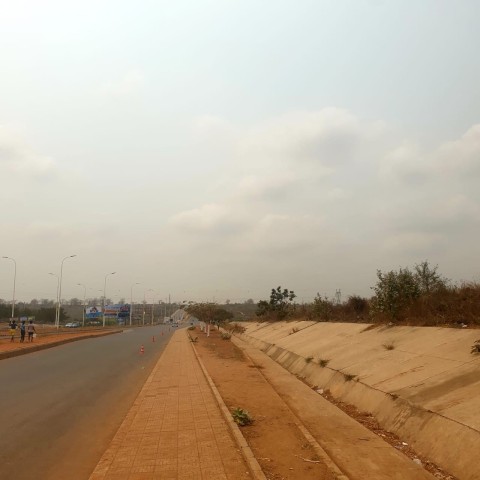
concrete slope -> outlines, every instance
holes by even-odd
[[[480,471],[476,458],[480,443],[480,357],[470,354],[470,347],[480,336],[480,332],[474,330],[425,327],[372,327],[366,324],[302,322],[250,323],[242,338],[262,350],[291,372],[305,377],[310,383],[329,389],[334,396],[374,415],[383,427],[396,433],[408,442],[418,451],[461,479],[472,480],[480,478]],[[319,359],[329,360],[327,367],[320,368]],[[355,376],[355,381],[346,381],[348,375]],[[310,362],[305,361],[306,357],[314,357]]]

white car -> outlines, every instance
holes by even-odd
[[[70,322],[65,325],[66,328],[77,328],[81,325],[77,322]]]

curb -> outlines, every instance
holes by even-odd
[[[85,335],[85,336],[69,338],[58,341],[45,344],[40,344],[27,348],[20,349],[6,352],[0,352],[0,360],[14,357],[26,354],[35,352],[46,349],[80,340],[101,337],[118,333],[122,332],[122,330],[114,331],[104,332],[96,334]]]
[[[234,421],[229,411],[209,374],[208,373],[195,348],[192,341],[190,341],[193,350],[199,364],[217,402],[224,418],[237,444],[240,448],[243,457],[252,475],[255,480],[267,480],[259,464],[238,426]]]

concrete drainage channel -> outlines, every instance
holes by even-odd
[[[348,336],[341,331],[342,325],[308,325],[302,338],[290,325],[283,327],[278,325],[258,327],[257,338],[253,327],[237,336],[250,345],[262,351],[284,368],[308,384],[330,392],[334,399],[353,405],[361,411],[370,413],[383,429],[405,440],[398,449],[407,444],[423,457],[431,460],[441,467],[435,474],[437,478],[455,478],[444,472],[450,472],[461,480],[478,480],[477,450],[480,443],[480,432],[474,428],[477,409],[472,408],[475,401],[474,385],[478,385],[480,364],[476,358],[465,356],[463,344],[470,345],[469,332],[447,331],[436,332],[439,344],[444,341],[443,334],[458,350],[459,338],[464,340],[459,354],[444,347],[454,365],[448,370],[442,358],[438,358],[437,367],[434,358],[422,353],[418,346],[423,346],[421,335],[433,335],[430,331],[413,327],[387,331],[394,338],[394,332],[400,340],[416,335],[411,341],[417,349],[406,347],[405,353],[399,349],[395,353],[397,357],[410,355],[410,363],[425,363],[437,376],[442,366],[448,372],[447,380],[451,378],[470,376],[464,386],[457,381],[456,388],[442,394],[459,397],[458,386],[466,389],[463,395],[465,406],[464,413],[471,410],[469,425],[426,408],[420,403],[414,403],[401,396],[404,391],[390,393],[363,382],[362,378],[371,374],[365,364],[361,347],[357,350],[348,337],[354,337],[358,332],[349,333],[356,328],[361,332],[365,330],[365,326],[348,325]],[[342,358],[341,364],[352,365],[345,370],[355,373],[363,367],[362,376],[347,379],[345,373],[334,368],[320,368],[317,359],[304,355],[308,351],[335,351],[335,359]],[[421,366],[415,366],[411,368],[412,378],[398,377],[403,383],[420,392],[424,384],[419,380],[421,374],[428,377],[429,372],[423,373]],[[384,382],[395,386],[396,377],[387,374]],[[384,353],[378,347],[375,354],[386,359],[392,352]],[[390,368],[393,372],[405,369],[400,358],[398,367]],[[318,343],[315,331],[317,327],[323,335]],[[370,363],[375,367],[385,360],[379,359]],[[434,465],[429,465],[429,471],[434,472]],[[327,328],[331,337],[325,339]],[[281,336],[281,328],[287,331]],[[449,440],[455,438],[454,446]],[[380,339],[383,331],[378,332]],[[336,327],[341,332],[334,332]],[[471,337],[477,332],[470,332]],[[373,348],[366,355],[372,354]],[[430,350],[436,346],[429,345]],[[455,362],[460,366],[455,368]],[[408,352],[414,351],[415,355]]]

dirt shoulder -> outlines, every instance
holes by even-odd
[[[261,374],[256,366],[249,361],[238,347],[228,340],[223,340],[218,331],[212,331],[208,339],[204,333],[193,332],[198,338],[195,347],[201,359],[230,411],[238,407],[248,411],[254,419],[253,424],[240,428],[267,478],[271,480],[331,480],[335,478],[324,463],[315,452],[296,424],[296,419],[288,407]]]

